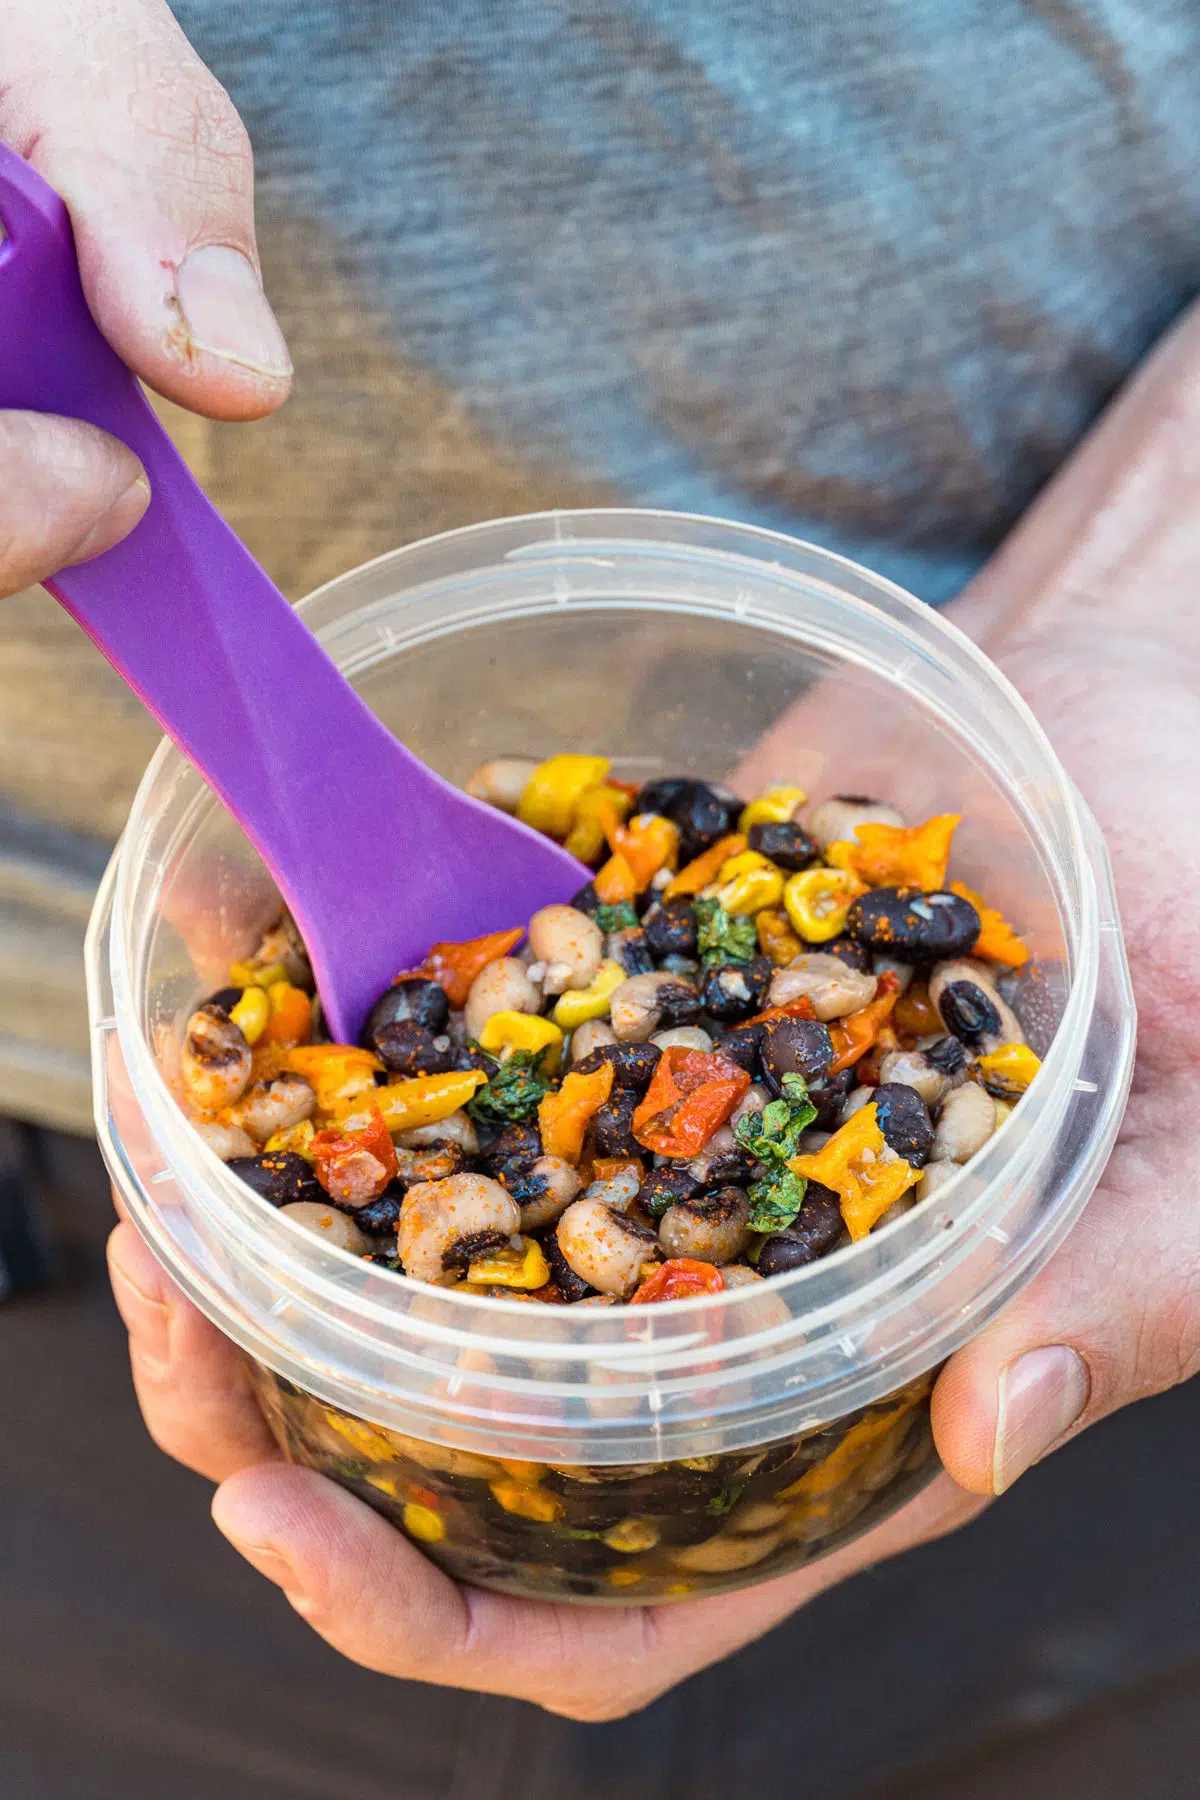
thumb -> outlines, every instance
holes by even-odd
[[[287,396],[292,371],[286,344],[261,286],[253,219],[253,162],[247,135],[228,96],[200,62],[164,5],[150,0],[6,0],[4,66],[0,89],[0,136],[26,158],[63,197],[71,213],[84,288],[98,326],[131,369],[162,394],[196,412],[223,419],[248,419],[273,411]]]

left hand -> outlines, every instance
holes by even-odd
[[[960,615],[1025,692],[1099,819],[1114,861],[1140,1012],[1141,1044],[1133,1097],[1116,1152],[1079,1228],[1029,1288],[945,1366],[933,1394],[934,1433],[948,1476],[864,1538],[813,1567],[738,1593],[661,1608],[580,1609],[520,1601],[457,1586],[359,1501],[315,1474],[283,1465],[248,1392],[237,1353],[172,1287],[130,1225],[117,1227],[111,1249],[117,1299],[128,1326],[138,1394],[152,1434],[166,1451],[220,1483],[213,1510],[219,1527],[332,1645],[366,1666],[396,1675],[518,1696],[578,1719],[617,1718],[763,1632],[835,1581],[967,1519],[1047,1452],[1123,1404],[1181,1381],[1200,1367],[1200,1152],[1193,1123],[1200,1021],[1190,974],[1200,961],[1200,838],[1192,767],[1200,750],[1200,629],[1192,589],[1200,554],[1200,318],[1165,343],[959,606]]]

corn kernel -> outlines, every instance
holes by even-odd
[[[564,1504],[558,1497],[542,1489],[509,1479],[490,1482],[490,1491],[500,1506],[508,1512],[537,1523],[553,1523],[561,1517],[565,1509]]]
[[[784,878],[782,872],[769,863],[766,867],[748,869],[736,874],[717,889],[717,899],[727,913],[737,916],[751,916],[778,904],[784,893]]]
[[[983,1077],[985,1085],[995,1098],[1004,1100],[1018,1097],[1026,1091],[1041,1066],[1040,1060],[1027,1046],[1014,1043],[1008,1043],[977,1059],[977,1066]]]
[[[539,1068],[550,1075],[558,1068],[563,1042],[563,1030],[554,1021],[539,1016],[505,1010],[492,1014],[485,1024],[478,1040],[482,1049],[494,1054],[507,1050],[517,1050],[539,1054]]]
[[[693,1581],[681,1580],[670,1583],[663,1591],[665,1596],[676,1597],[682,1597],[692,1594],[695,1590],[696,1585]]]
[[[518,1240],[522,1247],[518,1249],[505,1248],[478,1258],[469,1265],[466,1279],[472,1285],[489,1285],[531,1291],[545,1285],[549,1279],[549,1267],[539,1244],[531,1238]]]
[[[865,888],[851,872],[835,869],[815,868],[792,874],[783,889],[784,905],[793,928],[809,944],[829,941],[843,932],[851,903]]]
[[[607,1016],[611,1009],[611,996],[627,978],[625,969],[616,960],[605,960],[587,988],[579,990],[567,990],[559,998],[554,1008],[553,1019],[563,1030],[573,1030],[585,1022]]]
[[[610,767],[608,758],[567,753],[553,756],[537,766],[523,790],[517,811],[522,822],[553,837],[565,839],[571,828],[577,808],[585,793],[603,783]]]
[[[248,961],[234,963],[230,970],[230,984],[241,988],[256,987],[266,989],[276,984],[287,980],[287,974],[282,964],[274,963],[263,966],[257,966]]]
[[[261,1037],[270,1015],[270,1002],[267,992],[261,987],[247,985],[240,999],[230,1011],[230,1019],[241,1031],[248,1045],[253,1046]]]
[[[295,1125],[274,1133],[267,1141],[264,1147],[265,1152],[285,1152],[301,1156],[307,1161],[312,1162],[312,1142],[315,1135],[315,1128],[310,1118]]]
[[[392,1498],[400,1498],[400,1489],[398,1481],[394,1477],[376,1474],[369,1474],[364,1478],[369,1485]]]
[[[738,832],[747,833],[755,824],[783,823],[792,819],[797,808],[805,804],[808,797],[805,791],[797,787],[774,785],[767,788],[744,808],[738,822]]]
[[[440,1542],[446,1537],[447,1527],[444,1518],[432,1508],[413,1502],[404,1505],[402,1516],[403,1527],[409,1536],[419,1541],[433,1543]]]
[[[606,1579],[611,1586],[618,1587],[626,1587],[636,1585],[645,1578],[641,1571],[625,1567],[616,1567],[607,1572]]]

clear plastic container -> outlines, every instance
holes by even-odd
[[[580,1600],[653,1601],[766,1579],[833,1547],[901,1505],[935,1470],[927,1398],[935,1369],[1029,1280],[1078,1217],[1110,1151],[1131,1077],[1135,1018],[1110,874],[1097,829],[1025,705],[985,658],[933,611],[847,561],[783,537],[705,519],[603,510],[501,521],[416,544],[330,583],[305,603],[304,616],[377,712],[428,762],[459,782],[488,755],[611,752],[627,777],[685,770],[715,778],[753,763],[757,776],[798,777],[818,795],[867,781],[917,818],[939,803],[963,814],[954,872],[1013,914],[1032,946],[1056,1028],[1037,1081],[994,1138],[945,1190],[853,1248],[784,1276],[712,1297],[646,1308],[560,1308],[420,1286],[323,1244],[268,1207],[200,1144],[167,1088],[183,1020],[270,915],[274,892],[242,835],[169,743],[152,760],[96,906],[88,944],[99,1140],[130,1214],[171,1275],[250,1358],[268,1417],[290,1455],[341,1480],[401,1525],[452,1573],[511,1592]],[[383,902],[403,907],[403,846],[397,846],[396,891]]]

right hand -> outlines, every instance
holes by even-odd
[[[286,399],[292,374],[286,344],[260,286],[253,218],[253,165],[246,133],[227,95],[196,56],[160,0],[5,0],[5,26],[0,48],[0,139],[20,154],[62,195],[71,215],[85,292],[100,329],[131,369],[153,389],[190,410],[217,419],[246,420],[269,414]],[[150,492],[135,456],[114,439],[75,420],[0,410],[0,597],[110,548],[130,531],[144,512]]]

